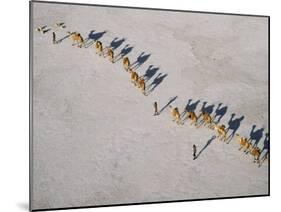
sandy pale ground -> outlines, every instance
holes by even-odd
[[[268,130],[268,19],[261,17],[255,17],[155,11],[51,4],[33,3],[33,131],[32,208],[37,209],[175,200],[268,194],[268,160],[264,162],[260,168],[253,162],[253,157],[238,151],[239,145],[235,138],[227,144],[213,138],[216,132],[202,126],[198,129],[189,125],[189,120],[181,127],[172,121],[168,107],[164,108],[159,116],[153,116],[153,102],[157,101],[161,110],[172,99],[171,106],[177,106],[182,113],[187,106],[198,113],[204,105],[213,115],[221,114],[220,124],[230,125],[229,135],[234,131],[244,136],[252,136],[260,148],[266,147],[265,134]],[[131,84],[129,75],[123,68],[120,60],[113,64],[95,54],[95,50],[88,39],[89,48],[72,47],[70,38],[65,38],[58,44],[52,45],[52,32],[56,31],[57,39],[62,39],[67,35],[67,31],[78,31],[85,39],[89,36],[94,39],[99,39],[108,47],[115,37],[117,42],[114,52],[117,56],[125,47],[132,64],[141,55],[140,65],[136,69],[139,75],[148,75],[148,97],[144,95]],[[44,34],[34,31],[39,26],[51,27],[57,22],[65,22],[66,28],[62,29],[53,29]],[[197,144],[199,156],[196,160],[192,160],[192,144]],[[217,109],[220,102],[222,110]]]

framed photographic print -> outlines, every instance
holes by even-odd
[[[146,8],[140,8],[39,1],[30,1],[30,211],[60,209],[203,200],[245,197],[269,196],[269,63],[269,16],[233,14]]]

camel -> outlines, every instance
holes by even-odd
[[[37,27],[36,30],[38,32],[42,32],[40,33],[44,34],[44,28],[46,27]]]
[[[84,43],[84,40],[80,33],[74,32],[70,33],[72,32],[68,32],[69,35],[73,42],[72,45],[72,46],[76,45],[74,44],[77,43],[79,48],[81,48]]]
[[[214,127],[214,128],[217,132],[218,134],[218,138],[222,137],[221,138],[220,140],[222,140],[222,138],[225,143],[227,137],[226,136],[227,133],[226,132],[225,125],[220,125],[220,126],[215,124]]]
[[[114,63],[114,53],[112,49],[113,48],[108,48],[106,56],[108,56],[110,61],[110,62]]]
[[[36,31],[42,33],[43,34],[49,31],[51,29],[47,29],[46,30],[47,26],[41,26],[43,27],[38,27],[37,26]]]
[[[138,72],[136,72],[132,70],[131,71],[131,82],[134,83],[135,87],[137,85],[139,77],[137,73]]]
[[[123,58],[123,65],[126,71],[128,71],[128,70],[130,67],[130,62],[128,57],[124,57],[126,58]]]
[[[140,88],[143,94],[146,95],[145,92],[145,82],[144,78],[139,78],[138,83],[138,88]]]
[[[98,52],[99,56],[103,55],[103,49],[102,42],[101,41],[97,41],[95,42],[96,54],[97,54]]]
[[[64,24],[65,23],[55,23],[54,27],[57,28],[61,28],[62,29],[66,27]]]
[[[174,119],[173,121],[177,120],[176,121],[176,122],[178,125],[183,124],[181,122],[180,115],[179,111],[177,107],[173,108],[171,105],[169,106],[171,110],[171,114]]]
[[[244,153],[245,152],[247,155],[251,150],[252,152],[253,146],[249,140],[249,139],[246,141]]]
[[[261,167],[261,166],[268,158],[268,153],[269,155],[268,151],[263,157],[263,158],[259,160],[259,167]]]
[[[190,112],[187,112],[187,118],[190,118],[191,120],[191,121],[190,125],[195,124],[196,127],[197,125],[198,117],[196,115],[194,111]]]
[[[213,119],[212,118],[209,113],[202,111],[201,112],[201,113],[198,118],[200,118],[202,115],[203,120],[202,118],[204,126],[206,126],[208,123],[209,126],[207,127],[211,128],[212,126]]]
[[[243,149],[244,147],[244,152],[246,153],[249,149],[251,152],[252,146],[252,145],[246,137],[243,137],[238,134],[235,135],[237,136],[240,146],[239,150],[238,148],[239,151]]]
[[[251,150],[253,151],[250,151],[250,154],[254,156],[254,164],[256,161],[259,165],[260,162],[259,159],[261,154],[261,150],[257,147],[256,147]]]

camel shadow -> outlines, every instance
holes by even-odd
[[[202,106],[201,109],[202,112],[207,112],[205,113],[211,114],[212,113],[214,109],[214,105],[211,105],[207,106],[207,102],[205,101],[204,101]]]
[[[106,30],[101,32],[97,32],[95,33],[94,34],[95,30],[91,30],[89,34],[88,35],[87,39],[85,41],[84,47],[86,48],[90,47],[93,43],[100,39],[107,31]]]
[[[263,136],[264,128],[262,128],[255,130],[256,129],[256,125],[253,125],[250,133],[250,140],[253,146],[253,147],[257,147],[260,141]]]
[[[116,58],[115,62],[119,61],[121,59],[131,52],[134,47],[129,45],[130,44],[126,44],[126,45],[120,52],[116,57]]]
[[[118,47],[122,45],[122,44],[125,40],[125,38],[119,39],[116,37],[111,41],[110,45],[110,49],[111,47],[113,51],[114,50],[118,48]]]
[[[227,108],[227,106],[221,107],[222,105],[222,103],[219,103],[215,111],[215,114],[213,118],[213,122],[216,124],[217,124],[221,121],[222,117],[226,114],[228,106]],[[214,120],[217,118],[217,121]]]
[[[212,142],[216,137],[217,136],[212,136],[207,142],[205,145],[196,156],[195,159],[197,159],[201,154]]]
[[[229,144],[232,139],[235,135],[240,126],[242,121],[244,118],[244,116],[242,116],[239,118],[234,119],[235,115],[233,112],[231,115],[230,121],[229,119],[228,124],[229,125],[227,129],[227,134],[229,131],[233,131],[231,133],[226,140],[228,140],[227,144]]]
[[[159,69],[158,67],[154,67],[153,69],[153,65],[150,65],[143,76],[141,77],[145,77],[144,78],[146,82],[150,80],[156,73]]]
[[[88,38],[95,41],[96,41],[100,39],[107,31],[105,30],[101,32],[97,32],[95,33],[94,34],[95,30],[93,30],[89,33]]]
[[[264,141],[263,145],[263,149],[261,151],[261,156],[263,157],[260,157],[260,162],[259,167],[261,166],[268,157],[269,153],[269,134],[267,133],[266,132]]]
[[[177,99],[177,96],[176,96],[172,98],[171,97],[168,103],[159,111],[159,115],[160,114],[173,102]]]
[[[185,105],[185,110],[182,112],[181,117],[184,117],[187,112],[191,112],[195,111],[195,110],[197,107],[200,101],[201,100],[197,100],[197,101],[192,103],[192,99],[189,99],[186,106]]]
[[[132,63],[131,67],[134,69],[136,69],[140,67],[144,62],[148,60],[148,58],[152,55],[150,54],[145,54],[145,52],[142,52],[137,58],[137,60],[133,63]]]
[[[263,150],[262,148],[261,153],[264,151],[267,153],[269,150],[269,134],[267,133],[266,132],[265,137],[263,144]]]
[[[165,74],[159,73],[156,78],[154,78],[153,82],[149,85],[148,90],[149,95],[151,93],[155,90],[155,88],[159,86],[167,76],[169,74]]]
[[[42,31],[43,33],[44,34],[50,31],[51,29],[52,28],[47,28],[49,29],[46,29]]]

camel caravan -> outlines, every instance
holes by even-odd
[[[213,117],[207,112],[202,109],[198,117],[193,109],[193,111],[184,110],[184,114],[182,118],[178,108],[169,105],[171,117],[179,126],[184,125],[184,120],[190,120],[190,125],[194,125],[197,129],[201,126],[204,126],[211,130],[215,130],[216,134],[216,138],[220,141],[226,142],[228,139],[227,134],[228,130],[227,130],[225,125],[216,123],[214,122],[215,116]],[[241,136],[240,134],[236,133],[235,135],[240,146],[238,150],[251,155],[255,158],[253,162],[259,164],[259,167],[268,157],[268,151],[261,160],[260,158],[262,151],[259,147],[255,146],[251,143],[250,139]],[[129,58],[122,55],[121,56],[123,67],[130,75],[131,83],[137,88],[147,97],[146,88],[146,81],[144,76],[140,76],[131,66]],[[115,58],[113,48],[109,47],[103,48],[102,42],[98,40],[94,40],[94,46],[96,54],[103,57],[108,59],[112,64],[119,60]],[[70,38],[72,42],[72,46],[76,46],[80,48],[85,47],[85,41],[79,32],[68,32],[66,37]],[[66,27],[64,23],[55,23],[53,31],[53,43],[56,43],[55,38],[55,31]],[[38,27],[34,30],[45,35],[51,28],[47,29],[47,26],[43,26],[42,27]]]
[[[214,118],[210,114],[205,111],[199,111],[201,112],[199,116],[196,115],[194,111],[186,111],[186,115],[185,120],[191,119],[190,125],[195,125],[198,129],[200,126],[199,122],[200,123],[204,126],[208,127],[209,129],[217,131],[216,132],[216,138],[221,141],[226,142],[228,139],[226,126],[222,124],[220,125],[213,122]],[[239,151],[244,150],[243,152],[248,155],[248,153],[254,157],[254,161],[252,162],[259,164],[259,166],[266,160],[268,156],[267,154],[263,157],[263,161],[259,160],[262,152],[260,148],[256,146],[254,147],[250,140],[244,137],[242,137],[238,134],[236,132],[236,138],[237,136],[238,140],[240,146]],[[179,110],[177,107],[173,107],[169,104],[170,110],[170,112],[173,119],[178,125],[183,125],[183,124]]]
[[[240,136],[239,134],[236,134],[240,146],[239,151],[244,150],[244,153],[247,154],[249,153],[254,156],[254,163],[262,164],[261,163],[260,159],[261,153],[262,152],[260,148],[256,146],[257,147],[254,147],[248,138]],[[266,157],[265,158],[266,160]]]

